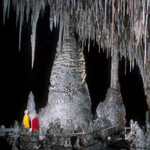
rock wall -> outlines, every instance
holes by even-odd
[[[144,73],[143,80],[145,94],[148,107],[149,111],[150,114],[150,62],[147,62],[146,66],[144,67],[146,68]]]

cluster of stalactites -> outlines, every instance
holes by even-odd
[[[8,16],[11,2],[16,10],[16,22],[20,21],[20,37],[19,44],[21,40],[21,30],[24,19],[24,16],[28,20],[31,10],[31,23],[32,27],[31,42],[33,57],[34,57],[35,42],[36,36],[36,27],[39,16],[41,10],[45,10],[46,5],[50,8],[50,13],[49,17],[50,23],[50,30],[53,30],[53,27],[59,27],[59,44],[60,44],[59,48],[61,48],[61,42],[64,31],[68,26],[66,19],[65,14],[69,14],[69,20],[73,21],[75,32],[79,35],[79,39],[82,44],[82,48],[86,43],[87,38],[88,40],[88,46],[90,49],[90,40],[92,40],[98,44],[100,48],[104,48],[107,52],[108,56],[114,56],[114,47],[117,48],[120,55],[120,58],[124,56],[130,60],[130,68],[133,69],[136,60],[141,70],[143,75],[146,63],[150,61],[150,41],[149,37],[150,25],[149,19],[150,11],[150,0],[141,0],[143,1],[135,0],[79,0],[3,0],[4,22],[5,20],[6,12]]]

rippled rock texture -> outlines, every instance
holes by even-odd
[[[50,81],[51,85],[49,87],[48,103],[44,110],[44,111],[40,116],[40,126],[45,128],[49,128],[48,127],[51,122],[57,122],[58,119],[64,128],[75,128],[81,125],[85,125],[88,126],[89,122],[91,119],[91,102],[87,85],[85,82],[85,76],[86,78],[85,69],[85,62],[83,52],[77,44],[73,34],[69,34],[64,40],[62,44],[62,48],[61,50],[57,49],[57,51],[55,59],[52,70]]]

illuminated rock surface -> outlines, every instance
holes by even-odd
[[[132,119],[130,122],[131,131],[127,134],[126,139],[130,142],[132,147],[134,148],[132,149],[141,148],[146,149],[150,149],[150,125],[149,114],[150,113],[146,112],[146,126],[147,127],[141,128],[136,120],[135,123]]]
[[[32,92],[30,92],[29,95],[28,99],[27,108],[25,109],[29,110],[30,113],[29,116],[32,121],[33,117],[33,116],[36,112],[36,108],[34,98],[34,96]]]
[[[59,27],[59,38],[57,52],[51,76],[48,99],[48,103],[44,109],[40,113],[40,118],[41,127],[45,127],[45,130],[50,129],[51,122],[60,123],[62,127],[73,130],[82,125],[82,129],[92,127],[90,126],[91,116],[91,108],[90,99],[87,86],[85,82],[85,66],[82,52],[88,38],[88,46],[90,49],[90,41],[93,40],[99,45],[99,48],[103,48],[107,53],[107,57],[112,57],[112,66],[116,69],[112,69],[111,79],[112,84],[106,96],[106,100],[102,103],[100,103],[97,112],[98,117],[96,126],[105,127],[117,124],[121,127],[125,124],[125,112],[120,93],[113,94],[117,92],[111,88],[120,90],[116,85],[118,68],[117,64],[119,59],[124,57],[126,62],[130,60],[130,71],[134,68],[135,62],[139,67],[140,73],[143,80],[144,90],[149,111],[150,113],[150,34],[149,30],[150,24],[149,20],[150,14],[150,0],[145,0],[141,1],[121,0],[116,1],[114,0],[88,0],[86,1],[78,0],[3,0],[3,22],[5,23],[6,16],[9,17],[9,8],[10,10],[12,5],[16,11],[16,25],[19,21],[19,49],[21,46],[21,40],[22,26],[26,18],[28,22],[30,17],[32,29],[31,37],[32,63],[31,68],[34,64],[34,60],[36,40],[36,29],[39,16],[43,11],[43,15],[46,7],[48,7],[50,11],[49,19],[50,21],[50,31],[55,27]],[[135,138],[131,134],[130,140],[134,139],[133,144],[140,146],[146,147],[149,142],[149,131],[144,132],[137,124],[131,123],[132,129],[132,134],[135,130]],[[75,32],[79,37],[79,42],[77,45],[73,36],[68,34],[69,21],[71,21]],[[82,50],[77,46],[80,42],[82,46]],[[108,107],[112,111],[106,111]],[[149,129],[149,123],[147,123],[147,129]]]
[[[150,38],[149,26],[150,0],[138,1],[120,0],[116,1],[112,0],[104,0],[106,1],[98,0],[89,0],[85,1],[77,0],[62,0],[61,2],[58,0],[21,0],[23,1],[15,0],[3,0],[3,22],[5,23],[6,16],[9,17],[9,11],[12,5],[16,11],[16,26],[19,21],[19,48],[21,44],[21,39],[22,27],[24,20],[29,21],[30,16],[31,14],[31,21],[32,31],[30,41],[31,39],[32,55],[32,68],[34,63],[34,55],[36,40],[36,32],[37,22],[41,13],[44,12],[45,8],[48,7],[50,11],[49,18],[50,30],[54,30],[52,29],[59,26],[59,49],[60,49],[63,37],[63,34],[68,27],[69,26],[67,16],[73,24],[76,32],[79,36],[79,41],[82,45],[82,49],[86,43],[87,38],[88,40],[88,47],[90,47],[90,40],[96,41],[100,48],[102,48],[107,51],[107,56],[114,58],[115,56],[115,51],[116,47],[119,54],[120,60],[123,56],[127,62],[128,59],[130,62],[130,71],[134,68],[135,63],[138,64],[142,78],[143,78],[145,93],[149,110],[150,110],[150,97],[149,99],[150,92],[149,88],[150,60],[150,43],[149,36]]]
[[[105,100],[98,105],[96,112],[98,117],[95,122],[95,128],[97,129],[104,128],[112,126],[117,125],[119,130],[121,131],[122,129],[122,132],[124,127],[125,127],[126,122],[125,118],[126,114],[125,109],[120,92],[117,89],[109,88],[107,92]]]
[[[44,111],[40,116],[40,121],[41,127],[48,128],[49,124],[49,123],[54,122],[58,119],[63,127],[64,128],[68,128],[69,125],[71,130],[71,128],[76,128],[79,126],[84,125],[88,126],[89,122],[91,119],[91,102],[88,90],[88,88],[85,82],[85,76],[86,78],[85,69],[85,62],[83,53],[81,49],[77,44],[75,39],[73,35],[69,35],[69,36],[65,38],[62,44],[62,48],[60,52],[57,48],[57,51],[51,74],[50,81],[51,85],[49,87],[48,103],[44,110]]]

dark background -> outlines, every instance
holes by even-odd
[[[39,108],[44,107],[47,101],[49,81],[52,66],[54,59],[58,38],[58,33],[59,29],[57,28],[50,32],[49,27],[49,13],[47,8],[44,17],[40,16],[37,26],[36,46],[35,53],[35,58],[34,67],[31,71],[31,46],[30,41],[31,29],[30,20],[27,24],[24,20],[22,31],[21,49],[20,52],[18,48],[19,42],[19,24],[16,25],[16,15],[13,8],[10,9],[10,15],[8,20],[7,18],[4,26],[3,23],[3,17],[2,6],[0,6],[0,36],[1,40],[0,53],[0,90],[1,96],[0,111],[1,117],[0,121],[0,125],[4,125],[9,128],[15,119],[21,122],[23,117],[25,108],[27,104],[29,92],[32,91],[35,97],[37,112]],[[99,49],[97,45],[93,46],[93,42],[92,40],[90,50],[88,53],[88,49],[85,45],[84,52],[86,63],[86,70],[87,76],[86,80],[88,85],[92,103],[92,111],[94,115],[95,111],[98,104],[105,99],[106,93],[110,85],[110,65],[111,59],[106,57],[106,52],[101,49],[101,51],[99,54]],[[127,72],[125,76],[125,63],[124,59],[121,59],[119,65],[119,78],[123,100],[125,105],[127,115],[126,118],[128,122],[127,125],[128,127],[130,119],[136,120],[141,124],[139,125],[144,125],[145,121],[145,113],[147,110],[147,106],[144,93],[142,80],[137,65],[130,73],[129,66],[129,61],[126,70]]]

